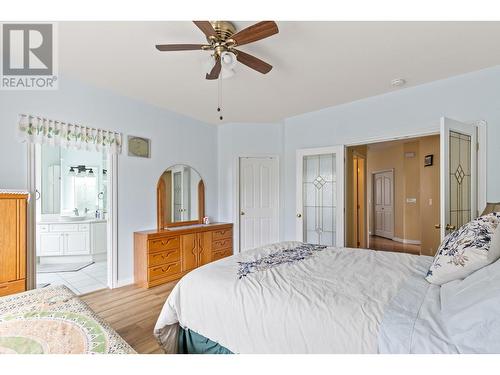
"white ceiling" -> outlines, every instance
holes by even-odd
[[[408,87],[500,64],[500,22],[284,22],[278,22],[279,34],[240,48],[274,65],[273,70],[265,76],[242,65],[237,66],[235,76],[222,82],[224,122],[275,122],[291,116],[391,91],[390,79],[402,77],[406,79]],[[204,35],[190,22],[166,22],[60,22],[59,27],[59,62],[60,72],[97,86],[211,123],[220,123],[217,112],[217,82],[204,80],[203,64],[209,52],[195,51],[173,52],[158,52],[153,45],[160,43],[205,43]],[[238,30],[255,22],[235,22]]]

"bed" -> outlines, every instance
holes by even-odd
[[[296,251],[305,245],[298,242],[284,242],[249,251],[205,265],[183,277],[175,287],[165,303],[155,326],[154,334],[167,353],[375,353],[435,351],[453,352],[446,333],[439,331],[439,317],[435,318],[432,312],[438,308],[437,288],[423,280],[432,261],[432,257],[349,248],[314,247],[304,254]],[[424,338],[430,331],[437,343],[421,348],[413,343],[415,325]],[[425,312],[423,317],[418,313],[422,308]],[[423,325],[421,318],[429,320]],[[397,333],[398,341],[392,338]]]
[[[0,298],[0,353],[17,354],[131,354],[135,352],[116,332],[93,312],[90,308],[65,286],[52,286]]]

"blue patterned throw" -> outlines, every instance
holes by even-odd
[[[262,271],[284,264],[289,264],[306,259],[313,255],[313,254],[326,248],[328,246],[309,244],[303,244],[290,249],[283,249],[265,256],[257,260],[246,262],[238,262],[239,266],[237,275],[239,279],[257,271]]]

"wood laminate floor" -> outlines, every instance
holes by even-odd
[[[102,318],[128,343],[139,353],[149,354],[150,353],[164,353],[153,335],[153,329],[162,307],[166,299],[177,282],[176,281],[149,289],[145,289],[132,285],[114,289],[105,289],[80,296],[83,301]]]
[[[406,244],[381,237],[377,236],[370,236],[369,243],[369,249],[381,251],[400,252],[414,254],[420,254],[421,249],[420,245]]]

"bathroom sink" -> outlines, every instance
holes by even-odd
[[[87,219],[87,217],[85,216],[61,216],[61,220],[64,221],[83,221]]]

